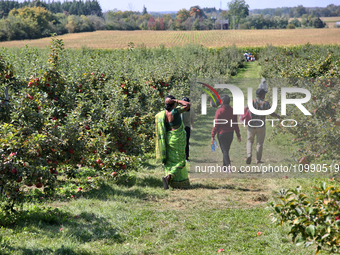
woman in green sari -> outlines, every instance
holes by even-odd
[[[174,96],[168,95],[165,100],[165,109],[167,110],[162,111],[156,115],[156,159],[164,164],[165,168],[165,177],[162,178],[164,187],[167,190],[169,185],[174,188],[181,188],[188,187],[190,184],[186,167],[186,156],[185,152],[186,142],[186,136],[183,123],[180,114],[190,109],[190,103],[182,100],[176,100]],[[182,106],[177,106],[179,104]]]

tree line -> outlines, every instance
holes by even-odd
[[[17,9],[27,7],[42,7],[54,14],[61,13],[65,12],[70,15],[94,15],[102,17],[103,15],[101,7],[97,0],[76,1],[76,0],[71,1],[67,1],[61,2],[52,0],[52,2],[48,0],[48,2],[43,2],[39,0],[28,1],[26,0],[24,2],[20,3],[17,1],[0,0],[0,18],[7,17],[12,9]]]
[[[287,7],[271,8],[259,9],[255,9],[251,11],[251,14],[260,14],[274,16],[278,16],[285,15],[289,17],[290,18],[300,18],[304,15],[310,16],[311,15],[318,17],[336,17],[340,16],[340,4],[339,6],[333,5],[335,4],[331,4],[324,8],[322,7],[314,7],[312,8],[299,5],[296,7]]]

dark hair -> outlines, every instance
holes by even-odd
[[[182,100],[188,102],[190,102],[190,99],[187,97],[183,97]]]
[[[188,102],[190,102],[190,99],[187,97],[183,97],[182,100]],[[190,107],[187,111],[189,112],[190,111]]]
[[[165,109],[170,112],[172,110],[174,103],[170,104],[166,104],[165,102]],[[172,99],[176,99],[174,96],[170,95],[169,95],[165,97],[165,100],[168,98]]]
[[[230,103],[230,97],[227,95],[223,95],[221,98],[221,100],[223,104],[223,105],[228,106]]]
[[[264,96],[265,96],[266,93],[264,89],[257,89],[256,92],[256,96],[262,98]]]

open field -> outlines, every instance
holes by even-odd
[[[328,28],[335,28],[336,24],[336,22],[340,21],[340,17],[320,17],[321,20],[327,24]]]
[[[132,42],[136,45],[144,44],[149,47],[153,47],[161,45],[167,47],[182,46],[188,44],[200,44],[207,47],[215,47],[230,46],[234,44],[239,47],[250,46],[254,47],[259,46],[265,46],[269,44],[276,46],[280,46],[299,45],[308,43],[313,44],[340,44],[340,35],[339,30],[335,29],[309,29],[265,30],[232,30],[222,31],[218,30],[212,31],[100,31],[84,33],[68,34],[56,37],[63,40],[67,48],[80,48],[84,46],[92,48],[112,49],[113,48],[127,48],[129,43]],[[0,47],[24,47],[25,45],[38,47],[42,48],[50,45],[50,38],[42,38],[44,39],[30,40],[0,42]]]
[[[340,17],[320,17],[321,20],[327,23],[330,22],[335,22],[340,21]]]

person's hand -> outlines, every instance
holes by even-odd
[[[177,99],[173,99],[167,98],[166,103],[166,104],[170,104],[178,102],[177,101]]]
[[[241,137],[238,137],[238,142],[241,142]]]

